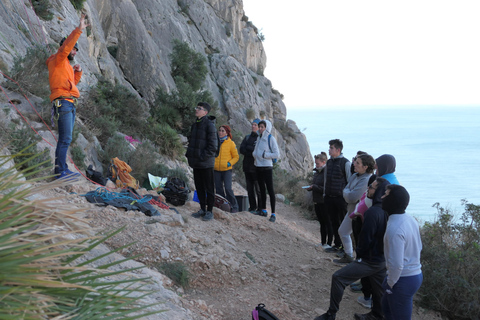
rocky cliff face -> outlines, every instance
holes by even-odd
[[[168,56],[172,51],[172,39],[178,39],[188,42],[193,49],[204,54],[208,62],[209,72],[205,86],[218,102],[220,111],[227,115],[229,124],[246,135],[251,128],[245,112],[251,108],[257,118],[263,117],[272,121],[276,129],[273,133],[279,142],[282,158],[279,166],[299,176],[311,171],[313,164],[306,139],[294,122],[286,119],[286,107],[279,92],[273,89],[271,82],[262,75],[266,65],[266,54],[258,37],[256,28],[245,15],[242,0],[87,0],[83,6],[92,28],[82,35],[79,41],[80,50],[76,58],[85,71],[79,87],[84,95],[97,82],[95,74],[100,74],[109,79],[115,79],[135,91],[148,102],[153,102],[157,88],[161,87],[169,91],[176,88],[170,73],[170,61]],[[50,22],[39,19],[27,2],[3,2],[4,10],[0,11],[0,28],[2,35],[0,42],[0,70],[5,71],[12,67],[15,56],[24,55],[27,49],[34,44],[57,43],[78,25],[79,14],[68,0],[50,0],[53,18]],[[117,51],[114,58],[106,48],[113,48]]]

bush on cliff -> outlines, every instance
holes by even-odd
[[[480,279],[478,275],[480,268],[480,206],[469,203],[463,200],[465,210],[460,217],[459,221],[455,221],[453,213],[448,209],[441,207],[437,202],[434,206],[438,209],[437,221],[430,223],[426,222],[422,230],[423,249],[422,254],[422,267],[424,275],[424,280],[418,294],[421,298],[421,305],[429,309],[437,310],[452,319],[477,319],[480,312]]]

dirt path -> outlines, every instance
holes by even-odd
[[[228,214],[215,209],[215,221],[206,222],[190,217],[191,213],[198,210],[198,204],[189,201],[185,206],[177,207],[179,214],[169,210],[159,210],[163,216],[155,220],[137,211],[127,211],[113,207],[98,207],[88,203],[80,195],[96,188],[86,182],[72,187],[55,188],[47,193],[49,197],[63,197],[64,201],[74,205],[90,207],[84,216],[90,219],[90,225],[103,232],[126,226],[124,231],[106,243],[114,249],[134,241],[138,242],[131,247],[120,252],[127,256],[143,254],[138,260],[153,269],[161,263],[167,261],[183,262],[190,269],[190,288],[185,290],[170,284],[171,289],[181,296],[182,306],[197,315],[196,319],[216,319],[228,320],[251,319],[251,311],[258,303],[263,303],[282,320],[312,319],[328,310],[331,275],[340,267],[333,263],[334,255],[326,253],[316,245],[320,242],[318,221],[306,220],[300,208],[277,203],[277,223],[272,223],[266,218],[253,215],[247,212]],[[360,294],[346,289],[337,319],[353,319],[353,313],[365,313],[369,311],[355,301]],[[413,320],[441,319],[435,314],[415,307]]]

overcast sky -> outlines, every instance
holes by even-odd
[[[288,108],[344,106],[441,105],[480,105],[480,1],[442,0],[363,1],[353,0],[334,1],[318,0],[243,0],[245,13],[265,37],[264,45],[267,56],[265,75],[285,97],[284,101]]]

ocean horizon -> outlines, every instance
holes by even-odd
[[[411,197],[407,212],[423,222],[435,220],[437,209],[432,206],[438,202],[441,207],[448,208],[458,217],[464,210],[461,199],[465,199],[470,203],[480,205],[480,107],[428,107],[387,107],[383,108],[373,107],[363,107],[343,109],[288,108],[288,119],[295,121],[298,127],[306,136],[312,156],[323,151],[328,152],[328,141],[337,138],[342,140],[344,145],[343,154],[350,161],[359,149],[366,152],[376,158],[383,154],[392,154],[396,159],[396,174],[399,181],[408,191]]]

